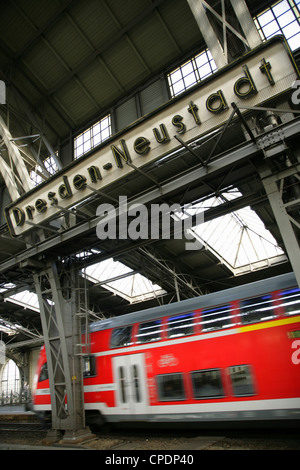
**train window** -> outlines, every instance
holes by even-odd
[[[169,318],[168,321],[168,336],[169,338],[173,337],[177,337],[186,335],[190,335],[194,333],[194,326],[193,322],[194,314],[192,313],[188,313],[186,314],[179,315]]]
[[[300,312],[300,290],[297,288],[292,289],[286,290],[280,293],[281,304],[284,308],[287,315],[292,315],[299,314]]]
[[[229,368],[230,374],[233,390],[233,394],[238,397],[239,396],[245,396],[254,395],[254,386],[250,366],[246,365],[239,365],[237,366],[233,366]]]
[[[158,394],[160,401],[173,401],[184,400],[186,399],[183,380],[183,377],[181,373],[176,373],[172,374],[168,374],[162,375],[157,376]]]
[[[96,366],[95,357],[92,355],[88,356],[83,356],[82,359],[83,377],[91,377],[96,375]]]
[[[140,389],[140,381],[138,367],[135,363],[131,368],[132,370],[132,378],[134,389],[134,394],[135,402],[137,403],[141,402]]]
[[[49,379],[48,370],[47,362],[46,364],[45,362],[42,366],[39,378],[39,382],[41,382],[45,380]]]
[[[231,309],[230,305],[223,305],[225,306],[214,307],[207,309],[202,310],[201,315],[201,319],[202,331],[206,331],[227,328],[233,326],[231,322]]]
[[[257,322],[269,320],[275,317],[275,313],[274,309],[271,295],[265,295],[258,297],[249,299],[241,301],[240,310],[241,319],[243,324],[255,323]]]
[[[126,402],[125,385],[125,371],[123,366],[120,366],[118,369],[119,380],[121,393],[121,399],[122,403],[124,403]]]
[[[212,369],[210,370],[203,370],[195,371],[191,372],[192,383],[193,385],[194,397],[197,399],[216,398],[220,398],[224,397],[224,392],[221,377],[221,373],[219,369]]]
[[[154,320],[156,321],[151,321],[140,324],[139,327],[137,337],[137,342],[139,343],[143,343],[160,340],[160,334],[161,320]]]
[[[116,348],[124,346],[128,346],[132,344],[131,340],[132,326],[129,326],[125,327],[115,328],[112,332],[111,340],[110,345],[111,348]]]

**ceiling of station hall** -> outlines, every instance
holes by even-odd
[[[10,115],[10,128],[13,136],[21,136],[31,128],[31,134],[42,131],[55,149],[65,139],[100,116],[129,94],[172,66],[206,46],[187,0],[56,0],[10,0],[1,5],[0,30],[0,77],[7,84],[8,108]],[[253,14],[262,9],[261,2],[247,0]],[[29,112],[34,118],[28,123]],[[266,7],[272,2],[264,1]]]
[[[28,1],[12,0],[3,4],[0,22],[0,68],[3,80],[9,84],[8,92],[16,90],[26,101],[32,110],[40,116],[39,123],[53,146],[74,132],[106,111],[121,99],[175,62],[204,44],[195,20],[187,2],[182,0],[116,0]],[[22,105],[14,95],[9,103],[12,114],[22,112]]]

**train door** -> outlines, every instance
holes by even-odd
[[[113,366],[114,378],[116,386],[116,405],[120,413],[124,415],[143,415],[147,413],[148,409],[148,394],[146,381],[145,362],[144,354],[133,354],[135,355],[130,355],[115,357],[113,359]]]

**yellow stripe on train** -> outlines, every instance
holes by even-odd
[[[297,315],[297,316],[281,319],[271,321],[263,322],[259,324],[255,324],[247,326],[240,327],[240,332],[246,332],[258,330],[268,328],[296,323],[300,322],[300,315]]]

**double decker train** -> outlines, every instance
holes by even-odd
[[[264,423],[276,420],[300,424],[300,292],[293,274],[286,274],[277,277],[222,291],[93,323],[90,327],[91,352],[83,357],[84,395],[85,410],[88,416],[99,418],[99,422],[118,423],[190,423],[259,422]],[[33,394],[33,410],[44,417],[51,414],[51,401],[45,349],[42,347],[37,367],[35,390]]]

